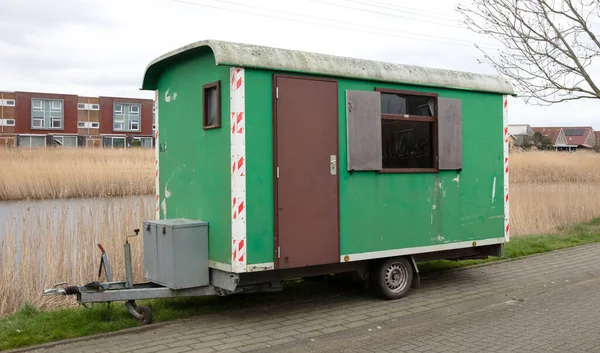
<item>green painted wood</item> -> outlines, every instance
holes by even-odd
[[[268,263],[274,261],[274,220],[273,147],[273,115],[272,102],[273,89],[272,76],[261,71],[245,69],[246,85],[245,97],[246,101],[246,177],[247,207],[246,211],[247,229],[247,264]]]
[[[494,94],[387,84],[377,84],[373,82],[339,79],[339,166],[340,184],[341,254],[349,254],[497,238],[503,238],[503,196],[498,190],[503,191],[502,96]],[[346,90],[372,90],[376,87],[433,92],[437,92],[440,97],[462,99],[463,171],[441,171],[437,173],[398,174],[378,174],[368,171],[349,173],[347,169],[346,122]],[[272,72],[247,69],[247,121],[247,138],[248,242],[248,263],[273,262],[273,222],[272,111]],[[496,178],[496,196],[492,199],[494,178]]]
[[[186,218],[202,220],[209,223],[209,260],[231,264],[231,174],[230,167],[229,71],[228,67],[216,66],[211,52],[206,50],[197,56],[183,59],[165,69],[158,81],[159,115],[160,170],[160,188],[161,218]],[[221,95],[222,129],[204,130],[202,126],[202,85],[221,79]]]
[[[437,89],[339,78],[339,141],[338,172],[340,179],[341,254],[351,254],[503,237],[503,191],[502,95],[496,94],[447,89]],[[230,171],[229,66],[216,66],[211,51],[178,58],[161,73],[158,81],[160,108],[160,144],[166,143],[166,151],[160,152],[160,194],[166,205],[166,218],[185,217],[209,222],[209,260],[230,264],[231,244]],[[347,171],[346,118],[346,90],[373,91],[375,87],[434,92],[441,97],[462,100],[463,171],[459,172],[450,170],[437,173],[397,174],[378,174],[372,171],[358,171],[351,174]],[[273,157],[273,90],[272,71],[246,68],[246,135],[247,265],[274,262]],[[206,131],[202,129],[201,86],[218,79],[222,80],[222,129]],[[167,88],[172,101],[166,104],[165,95]],[[495,178],[497,194],[491,197]]]

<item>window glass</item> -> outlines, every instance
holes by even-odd
[[[217,110],[218,106],[217,101],[217,87],[212,87],[205,90],[207,109],[206,107],[207,117],[207,125],[210,126],[217,125],[218,122],[217,117]]]
[[[434,168],[434,159],[431,123],[427,122],[382,119],[382,167],[385,169],[396,168]]]
[[[112,147],[117,148],[121,148],[125,147],[125,138],[113,138],[112,141]]]
[[[433,112],[434,108],[433,104],[434,102],[433,98],[425,96],[416,96],[399,94],[389,93],[381,93],[381,110],[382,114],[414,115],[419,116],[433,116]]]

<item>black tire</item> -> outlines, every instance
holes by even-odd
[[[150,308],[148,307],[143,306],[139,306],[134,309],[143,317],[140,320],[140,324],[145,325],[150,324],[152,321],[152,312]]]
[[[380,264],[373,267],[373,271],[370,275],[371,282],[378,295],[388,300],[394,300],[404,297],[411,287],[413,279],[413,268],[410,262],[404,257],[385,259]]]

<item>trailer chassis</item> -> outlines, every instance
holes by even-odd
[[[237,286],[235,284],[223,286],[231,289],[222,288],[211,285],[190,288],[174,289],[151,282],[133,283],[131,248],[128,238],[138,236],[140,229],[134,229],[135,234],[127,236],[124,246],[125,280],[113,280],[113,275],[107,253],[101,244],[97,244],[101,252],[98,274],[98,280],[87,283],[83,285],[67,286],[67,282],[56,283],[52,288],[43,290],[43,296],[61,295],[75,295],[78,303],[86,308],[91,308],[96,303],[105,303],[110,304],[111,302],[124,301],[128,312],[143,324],[148,324],[152,322],[152,313],[150,308],[143,306],[137,306],[136,300],[210,296],[225,296],[240,293],[272,292],[282,290],[281,282],[276,281],[265,283]],[[106,281],[100,281],[104,269]],[[234,278],[235,283],[240,279]]]

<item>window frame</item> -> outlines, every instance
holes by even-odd
[[[99,127],[99,122],[90,122],[89,128],[96,129],[100,128]],[[95,124],[96,126],[93,125]]]
[[[113,124],[112,132],[140,132],[142,123],[142,104],[135,102],[121,102],[113,102],[113,112],[112,116]],[[119,129],[115,129],[115,123],[119,123],[122,127]],[[133,129],[132,126],[133,124],[137,124],[137,129]],[[132,109],[134,106],[136,109],[134,112]],[[121,109],[117,109],[118,106]]]
[[[31,130],[64,130],[64,122],[65,116],[64,103],[64,99],[58,98],[49,98],[31,97],[30,122],[31,126]],[[34,117],[34,112],[42,112],[43,117]],[[34,122],[41,120],[41,126],[36,126]],[[55,127],[54,125],[55,121],[59,121],[59,126]],[[35,106],[37,102],[39,102],[40,106]],[[48,110],[44,110],[45,104]],[[56,116],[57,113],[61,115]],[[46,124],[48,121],[48,127]]]
[[[125,128],[125,121],[123,120],[114,120],[113,123],[113,131],[127,131],[123,128]],[[117,128],[116,129],[115,124],[118,123],[121,125],[121,128]]]
[[[32,129],[45,129],[44,122],[46,121],[42,118],[32,118]],[[36,121],[41,122],[41,125],[39,126],[35,126],[35,123]]]
[[[203,129],[207,130],[210,129],[216,129],[222,127],[221,106],[221,81],[219,80],[202,86],[202,121]],[[208,123],[208,115],[209,115],[207,103],[207,91],[216,87],[217,107],[217,120],[216,124],[210,125]]]
[[[432,142],[433,154],[433,168],[386,168],[384,167],[376,173],[385,174],[416,173],[439,173],[438,128],[438,101],[439,95],[434,92],[426,92],[394,89],[375,87],[375,91],[380,93],[396,94],[408,96],[420,96],[429,97],[434,99],[434,108],[431,117],[425,116],[406,114],[393,114],[381,113],[381,120],[411,121],[416,122],[426,122],[430,124],[430,138]]]
[[[14,99],[4,99],[4,104],[5,102],[4,106],[11,107],[17,106],[16,105],[16,100]]]

